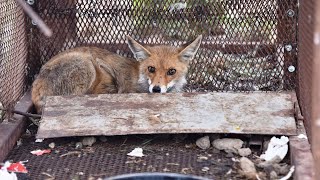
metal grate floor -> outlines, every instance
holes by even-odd
[[[81,149],[76,149],[75,145],[79,138],[69,138],[47,139],[40,143],[35,143],[35,138],[31,135],[24,135],[22,138],[22,145],[16,146],[8,156],[6,160],[19,161],[29,161],[25,164],[28,170],[27,179],[96,179],[129,173],[150,172],[167,172],[174,173],[189,174],[206,177],[210,179],[241,179],[236,173],[237,166],[230,155],[211,148],[207,150],[202,150],[195,146],[195,142],[199,135],[191,134],[184,140],[181,135],[143,135],[121,136],[108,137],[106,142],[98,141],[91,147],[85,147]],[[51,153],[40,156],[31,155],[30,151],[38,149],[49,149],[48,145],[53,142],[55,143],[55,147]],[[137,147],[142,147],[144,151],[145,157],[139,158],[133,158],[125,155]],[[232,169],[231,173],[226,173]]]

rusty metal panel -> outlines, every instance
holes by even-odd
[[[319,72],[320,64],[320,10],[320,2],[316,0],[314,21],[313,44],[314,55],[313,62],[313,69],[312,88],[312,104],[311,108],[312,114],[312,150],[315,161],[315,179],[319,179],[320,177],[320,140],[319,142],[320,134],[320,70]],[[308,45],[311,46],[311,44]],[[310,113],[310,108],[309,111]]]
[[[47,98],[40,126],[38,131],[37,138],[47,138],[69,136],[106,135],[143,134],[164,133],[230,133],[263,134],[280,134],[291,135],[296,133],[296,127],[293,115],[293,95],[286,93],[210,93],[206,94],[185,93],[181,94],[108,94],[81,96],[53,96]]]
[[[290,150],[290,158],[292,163],[295,167],[294,178],[296,180],[312,180],[314,169],[313,161],[314,161],[311,150],[311,146],[308,140],[309,139],[302,138],[298,136],[292,136],[289,138],[290,142],[289,146]],[[305,127],[304,126],[303,121],[299,120],[297,124],[297,134],[301,134],[306,135]]]
[[[7,121],[0,123],[0,162],[4,162],[3,161],[12,149],[16,144],[21,135],[25,131],[27,124],[26,117],[16,114],[14,114],[10,121]],[[24,112],[28,112],[32,110],[33,105],[31,101],[31,93],[28,92],[21,98],[15,106],[14,109],[17,111]]]
[[[300,1],[299,22],[299,26],[298,37],[299,45],[298,64],[299,70],[298,79],[298,96],[300,105],[304,118],[304,122],[306,126],[307,133],[312,140],[312,151],[315,162],[314,166],[315,170],[315,175],[314,179],[320,179],[320,144],[319,140],[320,136],[320,127],[319,123],[320,115],[320,83],[320,74],[319,72],[320,64],[319,60],[320,56],[319,52],[320,50],[319,41],[320,43],[320,30],[319,15],[320,3],[317,1],[310,0],[312,1]]]
[[[314,17],[314,1],[300,1],[299,15],[298,32],[298,40],[299,44],[298,47],[299,51],[298,56],[298,79],[297,83],[298,87],[297,90],[297,94],[303,117],[304,115],[304,122],[309,137],[311,137],[311,104],[312,96],[311,98],[312,76],[312,71],[314,54],[312,53],[314,52],[312,44],[313,44],[313,36],[314,22],[315,24]]]

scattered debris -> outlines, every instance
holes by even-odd
[[[20,137],[16,144],[18,146],[22,145],[22,139]]]
[[[248,156],[252,153],[252,152],[250,148],[242,148],[238,149],[238,154],[243,157]]]
[[[257,167],[264,168],[269,168],[270,166],[274,166],[273,165],[278,163],[281,162],[282,159],[278,156],[275,156],[274,158],[268,161],[265,161],[257,163]]]
[[[308,139],[308,137],[304,134],[299,134],[297,137],[301,139]]]
[[[165,163],[168,165],[177,166],[181,165],[178,163]]]
[[[192,168],[182,168],[181,171],[182,174],[191,174],[189,173],[193,172]]]
[[[240,162],[239,159],[233,158],[230,159],[234,162]]]
[[[92,136],[90,137],[84,137],[82,140],[82,144],[85,146],[91,146],[96,142],[96,138]]]
[[[46,176],[49,177],[44,179],[48,180],[53,180],[56,178],[50,174],[45,172],[41,172],[41,174]]]
[[[155,114],[157,115],[150,115],[148,118],[148,120],[151,121],[149,122],[153,124],[157,124],[161,123],[160,114]]]
[[[32,134],[29,129],[26,129],[25,135],[27,136],[31,136]]]
[[[84,175],[84,172],[78,172],[75,174],[82,176]]]
[[[230,168],[229,171],[227,171],[225,175],[230,175],[232,172],[232,168]]]
[[[238,154],[238,149],[240,149],[242,147],[243,143],[243,141],[239,139],[225,138],[221,139],[217,139],[212,142],[212,145],[216,148],[220,150],[223,150],[228,153],[233,153]]]
[[[235,155],[231,152],[227,152],[226,157],[229,158],[233,158],[234,156]]]
[[[200,161],[204,160],[208,160],[208,157],[204,156],[200,156],[199,155],[198,160],[202,160]]]
[[[53,149],[55,148],[55,143],[53,142],[48,145],[51,149]]]
[[[137,157],[143,157],[144,156],[143,151],[143,149],[141,148],[135,148],[135,149],[131,151],[131,152],[127,154],[128,156]]]
[[[0,179],[7,180],[18,180],[17,175],[16,176],[15,172],[22,173],[26,173],[28,172],[23,163],[23,162],[12,163],[8,161],[4,163],[2,167],[0,164]]]
[[[100,136],[99,139],[99,141],[103,142],[107,142],[107,137],[105,136]]]
[[[185,148],[190,149],[188,148],[193,148],[195,145],[191,143],[189,144],[185,144]]]
[[[170,172],[170,169],[166,168],[165,169],[164,167],[163,172]]]
[[[295,169],[295,166],[292,166],[290,169],[290,170],[287,175],[283,177],[280,179],[278,180],[288,180],[292,175]]]
[[[40,143],[44,141],[44,139],[36,139],[35,141],[36,143]]]
[[[201,171],[206,172],[210,170],[210,168],[208,167],[203,167],[201,170]]]
[[[290,166],[287,164],[283,163],[281,164],[274,164],[273,166],[274,170],[278,173],[276,174],[282,175],[286,175],[290,170]]]
[[[279,164],[279,161],[280,163],[282,159],[278,156],[277,156],[272,159],[273,160],[268,161],[264,161],[256,164],[256,166],[263,169],[267,172],[271,172],[270,173],[269,175],[272,180],[271,176],[272,177],[275,177],[275,174],[278,178],[281,175],[287,175],[290,170],[290,166],[288,164],[284,163]],[[276,179],[278,179],[277,177]]]
[[[15,173],[11,172],[13,173],[9,173],[6,169],[0,169],[0,179],[7,180],[18,180],[18,179]]]
[[[83,147],[83,146],[82,142],[77,142],[75,145],[75,149],[82,149]]]
[[[205,136],[200,138],[196,141],[196,145],[200,148],[204,150],[210,148],[210,141],[209,136]]]
[[[278,175],[274,170],[270,172],[270,179],[278,179]]]
[[[76,155],[80,156],[81,154],[81,152],[79,151],[73,151],[66,153],[59,156],[62,157],[72,155]]]
[[[45,154],[47,154],[51,153],[51,149],[46,149],[42,150],[38,149],[38,150],[31,151],[30,153],[38,156]]]
[[[239,173],[244,176],[248,179],[256,179],[257,172],[254,164],[252,161],[245,157],[241,157],[243,158],[240,158],[240,168],[242,169],[239,169]]]
[[[265,153],[260,156],[261,159],[268,161],[272,160],[274,157],[279,156],[281,160],[285,157],[288,151],[288,146],[289,138],[285,136],[281,136],[281,138],[272,137],[269,144],[268,143],[268,148]]]
[[[16,163],[12,163],[8,161],[6,162],[5,162],[3,166],[0,166],[1,169],[5,169],[6,171],[20,173],[28,173],[28,172],[24,164],[25,163],[21,161]],[[25,162],[27,162],[26,160]]]

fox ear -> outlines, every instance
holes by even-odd
[[[126,41],[128,45],[128,46],[134,55],[135,59],[139,61],[149,58],[147,57],[150,57],[151,53],[145,48],[140,44],[134,40],[134,39],[127,35],[126,37]]]
[[[202,38],[202,35],[199,35],[195,40],[180,52],[179,55],[180,59],[181,59],[185,61],[191,61],[194,57],[197,51],[200,46]]]

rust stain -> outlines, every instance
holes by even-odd
[[[133,127],[135,122],[134,119],[136,118],[133,116],[128,116],[127,120],[126,118],[127,121],[126,122],[128,126]]]
[[[53,117],[62,116],[67,114],[69,112],[67,111],[45,111],[44,114],[44,116]]]
[[[150,125],[153,125],[151,126],[156,125],[157,125],[161,123],[160,115],[161,116],[160,114],[155,114],[157,115],[152,115],[148,116],[148,118]]]
[[[196,93],[182,93],[182,97],[195,97],[201,94],[206,94],[202,92],[198,92]]]
[[[125,102],[118,101],[116,102],[111,102],[100,100],[89,100],[83,104],[86,107],[103,107],[109,110],[113,110],[132,109],[143,109],[143,108],[155,110],[160,110],[164,107],[168,107],[170,104],[171,103],[151,102],[131,102],[133,101]]]
[[[288,117],[293,117],[294,115],[294,110],[292,109],[282,109],[284,110],[280,110],[276,112],[271,113],[272,116]]]
[[[197,95],[194,93],[183,93],[182,96],[185,97],[195,97]]]
[[[255,129],[256,133],[259,134],[263,130],[264,132],[264,134],[281,135],[295,135],[297,134],[296,129],[284,128],[276,128],[278,129],[273,129],[271,130],[270,128],[270,132],[266,131],[265,129]],[[252,132],[252,129],[249,130],[245,128],[243,129],[242,129],[241,133],[248,134],[256,134]]]

